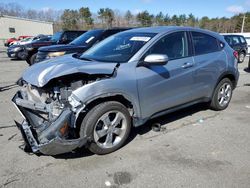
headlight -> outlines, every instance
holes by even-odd
[[[67,52],[63,51],[65,52],[52,52],[48,53],[47,57],[51,58],[54,57],[62,56]]]
[[[17,47],[12,50],[15,52],[20,51],[22,48],[21,47]]]

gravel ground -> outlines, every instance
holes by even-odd
[[[14,119],[20,121],[21,117],[11,103],[10,100],[18,88],[14,83],[20,76],[22,72],[27,66],[25,61],[9,60],[6,55],[5,48],[0,48],[0,154],[0,187],[16,187],[20,188],[33,187],[86,187],[90,188],[109,187],[142,187],[146,188],[159,187],[238,187],[250,187],[250,73],[243,70],[247,65],[247,61],[239,65],[241,75],[238,86],[234,93],[231,104],[227,110],[220,112],[210,110],[201,105],[196,105],[151,121],[145,125],[133,130],[129,143],[121,149],[111,154],[103,156],[94,155],[82,149],[77,152],[54,157],[31,155],[26,153],[19,148],[23,143],[19,132],[14,125]],[[151,125],[158,122],[163,124],[161,132],[155,132],[151,131]]]

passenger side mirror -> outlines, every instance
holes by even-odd
[[[168,61],[169,60],[167,55],[159,54],[153,54],[146,56],[144,60],[144,64],[149,65],[166,65]]]

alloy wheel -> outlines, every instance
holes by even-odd
[[[232,88],[230,84],[228,83],[224,83],[220,88],[218,94],[218,101],[220,106],[223,107],[227,105],[228,105],[228,104],[230,101],[232,93]]]
[[[109,111],[104,114],[98,119],[96,124],[94,128],[94,140],[99,147],[104,148],[111,148],[119,144],[125,135],[128,124],[128,123],[123,113],[119,111]]]

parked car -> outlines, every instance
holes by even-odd
[[[30,65],[32,65],[33,64],[37,54],[39,48],[44,46],[48,46],[56,44],[66,44],[70,42],[82,34],[86,32],[87,31],[62,31],[56,33],[51,37],[43,37],[30,43],[26,45],[20,46],[20,51],[16,52],[18,53],[22,51],[22,52],[24,55],[22,56],[25,61]]]
[[[51,35],[48,35],[40,34],[34,37],[28,37],[20,40],[14,41],[9,44],[9,46],[13,45],[17,46],[15,45],[24,45],[29,43],[33,41],[34,40],[41,39],[39,38],[44,38],[48,37],[51,38]]]
[[[41,62],[41,61],[49,59],[67,54],[74,53],[78,53],[80,54],[84,52],[91,47],[99,42],[112,35],[122,31],[128,30],[130,28],[114,28],[112,29],[97,29],[91,30],[83,34],[71,42],[67,45],[55,45],[43,47],[39,48],[35,61],[35,63]]]
[[[113,35],[94,46],[80,56],[70,54],[42,62],[29,67],[23,74],[18,84],[24,87],[14,95],[13,101],[25,119],[22,124],[17,123],[28,146],[35,152],[52,155],[69,152],[76,148],[85,146],[95,154],[106,154],[117,150],[127,141],[132,125],[136,127],[142,125],[148,120],[200,102],[209,102],[212,109],[217,110],[223,110],[227,108],[230,102],[234,88],[236,87],[239,75],[236,54],[220,34],[195,28],[183,27],[148,27],[129,30]]]
[[[44,45],[50,43],[51,40],[51,36],[47,36],[43,35],[44,36],[36,37],[36,39],[29,42],[23,45],[12,45],[8,47],[7,52],[8,57],[16,59],[31,60],[32,62],[34,57],[33,57],[29,59],[29,56],[32,56],[34,49],[38,49],[40,47],[38,46]]]
[[[239,58],[238,59],[239,63],[240,63],[244,62],[245,58],[246,54],[247,56],[248,49],[248,45],[245,38],[243,37],[245,36],[237,35],[233,35],[229,34],[231,35],[223,35],[228,44],[236,51],[237,51],[239,55],[238,54]]]
[[[24,45],[29,43],[34,40],[34,37],[28,37],[26,38],[25,38],[19,41],[14,41],[9,44],[9,46],[16,45],[14,46],[19,45]]]
[[[6,40],[5,44],[4,44],[7,48],[10,44],[11,43],[17,41],[19,41],[26,38],[30,37],[32,36],[19,36],[17,39],[14,37]]]

